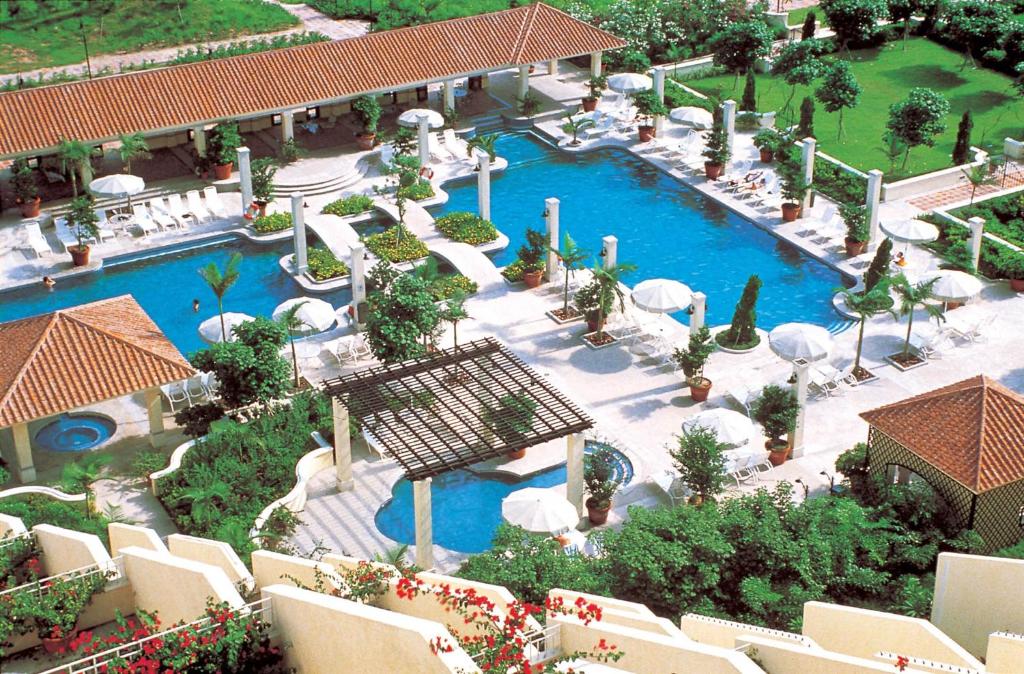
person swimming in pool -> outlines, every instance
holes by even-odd
[[[56,281],[47,275],[43,277],[42,282],[47,289],[52,291],[56,285]]]
[[[192,305],[192,309],[194,313],[198,313],[200,309],[200,303],[198,299],[194,299]]]

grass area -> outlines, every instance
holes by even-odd
[[[33,3],[0,3],[0,73],[11,73],[39,68],[79,63],[85,60],[82,29],[86,37],[90,56],[128,52],[270,32],[290,28],[298,24],[298,19],[280,7],[260,0],[38,0]],[[17,13],[11,14],[13,7],[20,8]]]
[[[816,103],[814,125],[820,150],[864,171],[876,168],[891,173],[882,140],[890,105],[904,98],[912,87],[926,87],[936,90],[950,101],[951,109],[946,132],[938,138],[935,147],[918,147],[911,151],[905,175],[915,175],[949,166],[959,118],[969,108],[974,118],[973,145],[1001,147],[1003,137],[1019,135],[1024,123],[1024,106],[1015,98],[1010,77],[984,68],[960,70],[962,55],[924,38],[911,38],[904,52],[901,40],[880,47],[853,51],[852,68],[863,90],[858,108],[846,111],[844,116],[845,138],[837,142],[838,114],[827,114],[820,103]],[[745,80],[730,74],[686,81],[686,85],[722,99],[740,100]],[[782,81],[762,75],[757,81],[758,104],[761,111],[780,110],[788,96],[790,87]],[[812,88],[798,87],[792,106],[796,112],[804,95],[814,95]]]
[[[787,22],[789,26],[802,26],[807,14],[814,10],[817,19],[819,28],[826,24],[824,12],[816,7],[805,7],[803,8],[795,9],[788,12]]]

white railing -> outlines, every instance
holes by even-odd
[[[49,584],[53,582],[85,579],[98,575],[103,576],[106,580],[111,581],[124,577],[124,564],[123,557],[119,556],[107,561],[89,565],[51,576],[2,591],[0,597],[5,595],[25,592],[43,595],[47,593]]]
[[[26,541],[34,542],[35,538],[34,532],[30,530],[17,534],[0,537],[0,551],[12,545]]]
[[[215,628],[218,624],[208,617],[200,619],[118,646],[52,669],[46,670],[41,674],[100,674],[107,671],[109,662],[118,659],[130,660],[143,653],[143,646],[148,642],[158,639],[165,640],[167,636],[189,629],[193,629],[200,635]],[[240,611],[251,617],[258,617],[268,625],[272,623],[272,610],[271,599],[267,598],[245,605]]]
[[[881,651],[875,654],[876,658],[894,663],[895,664],[899,658],[903,657],[907,660],[907,664],[912,667],[930,669],[939,672],[945,672],[953,674],[983,674],[978,670],[973,668],[954,665],[932,661],[927,659],[910,656],[903,656],[899,654],[885,651]]]
[[[531,665],[542,663],[562,655],[561,640],[561,624],[553,624],[525,635],[524,651],[527,655]],[[479,664],[483,659],[486,653],[478,653],[471,658]]]

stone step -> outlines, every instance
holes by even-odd
[[[357,165],[342,173],[325,178],[293,182],[276,182],[274,188],[274,197],[280,197],[287,196],[293,193],[300,192],[309,196],[326,194],[342,190],[358,182],[363,176],[363,170]]]

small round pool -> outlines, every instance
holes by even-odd
[[[92,450],[113,436],[117,424],[108,417],[98,414],[88,413],[77,415],[64,414],[40,429],[35,436],[35,446],[46,450],[58,452],[82,452]]]

